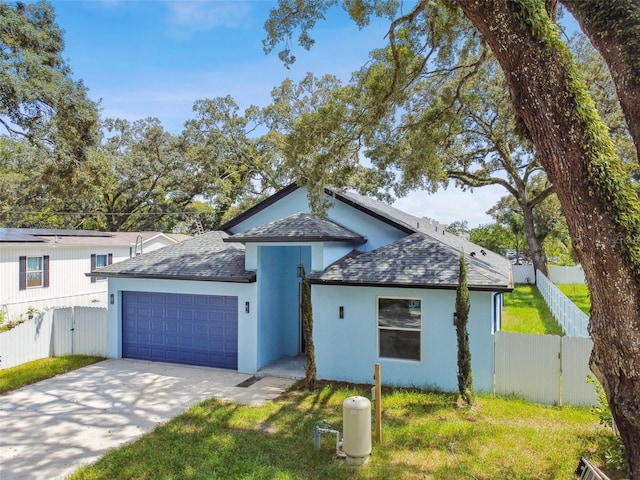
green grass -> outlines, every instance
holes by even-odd
[[[585,313],[589,316],[591,306],[590,295],[587,284],[560,284],[556,286],[568,297]]]
[[[508,332],[518,333],[564,335],[562,329],[553,316],[542,296],[535,285],[521,284],[517,284],[512,293],[505,293],[505,303],[502,314],[502,330]]]
[[[67,356],[44,358],[6,369],[0,370],[0,394],[64,373],[101,361],[104,358],[84,355],[70,355]]]
[[[259,407],[242,406],[212,399],[201,403],[132,443],[110,452],[92,466],[83,467],[70,476],[70,480],[163,479],[441,479],[571,479],[580,457],[585,456],[597,462],[602,457],[603,441],[610,436],[599,425],[597,416],[588,409],[536,405],[525,400],[479,395],[473,408],[458,407],[457,395],[397,389],[383,391],[383,445],[374,442],[370,463],[361,467],[348,466],[335,459],[335,435],[322,435],[321,450],[314,450],[313,434],[315,422],[325,419],[342,431],[342,405],[345,397],[370,394],[368,388],[325,384],[320,390],[313,392],[292,390],[273,402]]]

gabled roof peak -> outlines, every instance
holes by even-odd
[[[365,238],[361,235],[326,219],[322,219],[309,213],[298,212],[286,217],[272,221],[226,238],[224,242],[239,242],[243,243],[254,242],[291,242],[344,241],[358,244],[366,242]]]

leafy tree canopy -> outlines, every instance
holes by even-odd
[[[72,80],[70,68],[61,56],[64,46],[62,32],[55,22],[55,14],[50,4],[43,2],[32,4],[0,2],[0,124],[8,135],[27,138],[31,142],[54,151],[57,159],[78,162],[85,158],[88,150],[96,141],[98,113],[96,105],[88,99],[86,89],[81,82]]]

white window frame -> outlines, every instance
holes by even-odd
[[[422,362],[423,354],[423,338],[422,334],[423,328],[424,299],[417,297],[411,297],[391,296],[381,295],[376,297],[376,326],[377,348],[377,354],[379,359],[403,361],[407,362],[418,363]],[[418,328],[413,327],[403,328],[380,326],[380,300],[399,300],[416,301],[420,302],[420,323]],[[419,359],[412,358],[392,357],[382,356],[380,350],[380,331],[383,330],[418,332],[419,342]]]
[[[44,284],[44,256],[26,256],[26,268],[25,273],[26,277],[25,281],[26,281],[25,285],[27,289],[36,288],[43,288]],[[30,275],[34,274],[39,274],[39,282],[37,285],[31,284],[30,279]],[[30,269],[30,260],[37,259],[39,260],[39,269]]]

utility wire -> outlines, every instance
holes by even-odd
[[[0,215],[44,215],[42,214],[51,215],[101,215],[110,216],[133,215],[189,215],[189,216],[214,214],[214,212],[189,212],[185,211],[181,212],[54,212],[44,211],[46,212],[38,211],[19,211],[7,210],[9,211],[0,212]]]

